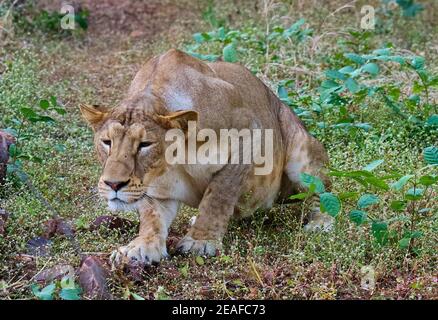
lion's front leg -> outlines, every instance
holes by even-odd
[[[139,209],[139,216],[140,222],[139,235],[127,245],[121,247],[117,250],[113,252],[110,259],[114,266],[126,264],[131,260],[147,265],[158,262],[163,258],[167,257],[166,241],[169,227],[176,215],[179,205],[176,201],[165,201],[153,200],[152,207],[150,203]]]
[[[227,165],[219,172],[214,177],[208,186],[205,192],[199,207],[199,214],[194,223],[184,238],[177,245],[178,250],[183,253],[191,252],[200,255],[205,255],[212,256],[216,255],[216,251],[222,247],[222,239],[226,231],[230,219],[234,212],[234,209],[239,197],[243,182],[248,173],[248,166],[240,165]]]

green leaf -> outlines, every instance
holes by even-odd
[[[58,105],[57,98],[55,96],[51,96],[50,99],[50,103],[53,107],[57,107]]]
[[[413,176],[414,178],[414,175],[406,175],[402,177],[398,180],[398,181],[392,184],[391,183],[391,188],[395,190],[400,191]]]
[[[287,29],[290,31],[295,31],[299,29],[305,22],[306,20],[303,18],[300,19],[293,24]]]
[[[196,263],[201,266],[205,264],[204,260],[201,256],[197,256],[195,259]]]
[[[419,70],[423,69],[424,67],[425,62],[425,58],[420,56],[417,56],[412,59],[411,63],[414,68],[414,69]]]
[[[33,122],[57,122],[52,117],[46,116],[38,116],[38,117],[33,119],[35,121],[32,121],[32,119],[28,119]]]
[[[334,176],[339,176],[352,177],[350,178],[357,177],[373,177],[373,175],[371,172],[363,170],[355,170],[353,171],[331,171],[329,174],[329,175]]]
[[[418,81],[414,81],[413,88],[412,87],[413,93],[418,94],[422,93],[424,90],[424,86],[419,82]]]
[[[63,288],[60,292],[59,296],[60,296],[61,299],[66,300],[80,300],[80,296],[81,290],[80,288]]]
[[[216,33],[217,37],[221,40],[225,40],[226,34],[225,29],[224,27],[220,27],[217,31]]]
[[[285,86],[280,85],[277,90],[278,95],[280,99],[288,99],[288,94],[287,90]]]
[[[60,284],[62,289],[74,289],[75,287],[74,279],[68,276],[64,276],[61,280]]]
[[[340,200],[344,200],[352,198],[356,198],[357,197],[359,193],[357,192],[350,192],[346,191],[348,192],[342,192],[338,194],[338,196]]]
[[[346,80],[347,78],[348,77],[344,74],[338,71],[334,70],[327,70],[325,73],[325,75],[329,78],[337,80]]]
[[[11,144],[9,147],[9,156],[12,158],[18,157],[19,156],[19,152],[17,148],[16,144]]]
[[[366,123],[355,123],[354,125],[355,127],[363,130],[368,131],[372,129],[372,126],[370,124]]]
[[[349,216],[350,220],[358,225],[360,225],[367,221],[367,214],[365,211],[359,210],[352,210]]]
[[[353,53],[347,53],[343,55],[348,59],[356,63],[361,65],[365,63],[366,61],[365,59],[358,55]]]
[[[421,199],[423,195],[424,191],[424,189],[418,188],[412,188],[408,190],[405,196],[405,199],[414,201],[417,200]]]
[[[321,208],[323,212],[326,212],[333,217],[336,217],[339,213],[341,209],[341,203],[338,197],[331,193],[327,192],[320,194],[320,196]]]
[[[438,114],[434,114],[432,115],[427,119],[426,123],[431,126],[438,126]]]
[[[386,222],[378,221],[374,221],[372,224],[371,230],[376,242],[382,245],[386,244],[388,240],[388,225]]]
[[[368,177],[364,178],[365,181],[370,184],[378,188],[385,190],[389,190],[389,187],[387,183],[383,180],[373,176],[372,177]]]
[[[411,241],[411,238],[409,237],[407,238],[402,238],[398,243],[400,248],[404,249],[408,248]]]
[[[45,287],[41,290],[39,290],[39,286],[35,284],[32,285],[31,288],[32,291],[35,296],[41,300],[52,300],[53,298],[53,294],[55,290],[56,286],[54,283],[51,284]]]
[[[289,197],[289,199],[296,200],[294,199],[298,200],[302,200],[308,197],[309,197],[309,193],[298,193],[300,194],[296,194]]]
[[[223,48],[223,53],[224,61],[233,63],[238,61],[237,52],[233,43],[232,43],[230,44],[229,44]]]
[[[423,235],[423,232],[419,231],[413,231],[410,235],[411,238],[414,239],[423,237],[424,233]]]
[[[159,286],[155,294],[155,299],[158,300],[169,300],[170,298],[166,292],[164,288],[165,287]]]
[[[396,211],[400,212],[405,210],[407,204],[406,201],[399,200],[395,200],[391,202],[390,207],[395,211]]]
[[[60,115],[65,115],[67,113],[65,109],[61,108],[54,108],[55,112],[59,114]]]
[[[192,36],[195,41],[195,42],[200,44],[204,42],[204,38],[201,33],[194,33],[196,34],[192,34],[194,35]]]
[[[434,146],[430,146],[430,147],[425,148],[423,152],[424,160],[425,158],[426,163],[434,165],[438,165],[438,147]]]
[[[352,93],[354,94],[358,92],[360,89],[359,85],[353,78],[349,78],[345,81],[345,85],[348,90]]]
[[[326,90],[329,89],[335,90],[336,89],[340,87],[340,85],[336,82],[332,80],[324,80],[321,84],[321,88]]]
[[[379,197],[373,194],[363,194],[359,199],[357,203],[357,205],[359,209],[363,209],[379,202]]]
[[[425,186],[429,186],[434,184],[438,182],[438,176],[427,175],[420,177],[419,182],[419,183]]]
[[[372,75],[377,75],[379,72],[379,68],[377,64],[373,63],[368,63],[363,66],[362,65],[362,70]]]
[[[47,110],[50,106],[50,104],[48,100],[40,100],[39,106],[44,110]]]
[[[135,293],[132,293],[131,291],[131,295],[134,299],[135,300],[144,300],[146,299],[141,296]]]
[[[325,188],[323,183],[319,178],[306,173],[300,173],[300,179],[301,183],[310,188],[311,184],[314,184],[315,186],[315,190],[317,193],[321,193],[325,192]]]
[[[381,56],[386,56],[391,54],[391,48],[384,48],[380,49],[377,49],[372,52],[373,54]]]
[[[20,107],[20,112],[26,119],[30,120],[32,118],[38,117],[38,115],[35,111],[30,108],[26,107],[22,107],[21,109]]]
[[[406,62],[406,58],[402,56],[396,55],[392,56],[389,56],[387,61],[390,61],[399,63],[400,65],[404,65]]]
[[[380,159],[378,160],[376,160],[368,164],[368,165],[363,168],[363,170],[371,172],[372,171],[384,162],[384,160]]]
[[[355,71],[355,69],[354,68],[350,66],[345,66],[347,67],[344,67],[338,70],[340,73],[345,74],[349,74]]]
[[[179,270],[183,277],[187,277],[188,276],[188,272],[189,266],[187,262],[183,267],[179,268]]]

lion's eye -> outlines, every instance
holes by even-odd
[[[102,143],[107,146],[110,147],[111,147],[111,140],[103,140]]]
[[[141,150],[142,148],[146,148],[152,145],[154,143],[150,142],[141,142],[138,147],[138,150]]]

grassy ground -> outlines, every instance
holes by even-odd
[[[382,29],[355,37],[348,31],[359,30],[360,2],[344,8],[346,1],[244,1],[216,1],[213,18],[204,1],[145,1],[126,6],[127,1],[82,1],[83,7],[89,10],[88,29],[65,36],[41,27],[29,30],[21,21],[34,19],[41,9],[58,10],[57,6],[45,1],[19,11],[17,20],[4,19],[8,2],[0,2],[0,18],[8,33],[0,34],[0,128],[17,127],[13,119],[20,118],[18,110],[24,106],[35,107],[44,99],[55,96],[68,112],[63,116],[51,112],[56,122],[31,124],[25,121],[21,133],[30,137],[21,144],[22,152],[41,158],[41,162],[25,160],[23,167],[35,187],[63,218],[73,223],[77,229],[75,237],[82,253],[98,255],[106,259],[111,250],[128,242],[136,233],[135,227],[122,233],[116,230],[86,231],[97,216],[108,214],[104,202],[97,197],[96,185],[100,170],[94,155],[91,130],[81,121],[77,107],[80,102],[115,106],[120,101],[139,66],[150,57],[171,48],[193,49],[192,33],[216,30],[224,19],[227,28],[238,30],[244,39],[239,41],[239,61],[252,70],[276,91],[281,80],[292,79],[298,95],[290,97],[302,107],[310,111],[326,70],[343,66],[343,52],[367,53],[390,43],[400,52],[425,56],[429,73],[438,74],[438,45],[437,4],[432,1],[421,1],[427,8],[414,18],[388,17]],[[109,286],[115,298],[125,299],[137,294],[147,299],[267,298],[274,299],[432,299],[438,297],[436,272],[437,262],[437,197],[435,188],[430,190],[430,196],[418,204],[431,209],[424,219],[419,219],[415,226],[424,235],[415,241],[415,251],[401,248],[396,244],[376,245],[368,225],[358,227],[349,221],[349,212],[354,209],[357,197],[345,200],[334,231],[324,234],[305,234],[300,227],[300,204],[276,206],[269,212],[259,212],[250,220],[232,223],[226,236],[224,252],[220,256],[208,259],[173,255],[158,266],[147,269],[139,282],[117,272],[111,273]],[[352,115],[355,121],[372,124],[371,130],[340,130],[319,126],[320,114],[306,120],[309,128],[325,145],[331,157],[331,167],[341,170],[357,170],[377,159],[385,160],[377,170],[380,175],[412,173],[425,166],[421,150],[438,142],[436,127],[420,126],[396,117],[379,99],[360,100],[355,96],[350,104],[325,114],[324,123],[337,124],[340,118]],[[0,193],[0,206],[10,213],[5,237],[0,236],[0,297],[4,299],[34,298],[30,286],[36,283],[34,275],[55,265],[66,263],[78,268],[81,259],[69,240],[61,236],[54,237],[50,255],[43,257],[23,257],[27,241],[42,234],[44,222],[52,217],[52,211],[14,175],[9,175],[7,184]],[[314,32],[304,41],[271,41],[261,55],[252,37],[270,32],[278,25],[289,26],[303,16]],[[401,88],[402,94],[408,96],[412,93],[414,75],[391,64],[384,65],[378,77],[367,81]],[[409,212],[394,212],[388,204],[400,195],[392,189],[379,192],[380,202],[369,209],[369,215],[384,220],[402,216],[410,218]],[[184,208],[172,227],[168,246],[172,254],[177,240],[183,236],[196,210]],[[344,179],[334,179],[333,193],[364,191],[357,183]],[[220,54],[224,44],[219,41],[200,44],[197,53]],[[364,266],[374,269],[375,288],[370,289],[362,283]],[[432,87],[428,93],[429,104],[436,107],[437,91]],[[403,222],[395,222],[389,227],[396,233],[403,232]],[[120,216],[136,221],[135,213],[124,213]],[[379,193],[371,187],[365,191]]]

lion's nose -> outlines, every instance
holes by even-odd
[[[118,191],[124,187],[124,186],[128,185],[129,181],[128,179],[127,181],[121,182],[116,182],[104,181],[104,183],[108,185],[111,189],[117,192]]]

